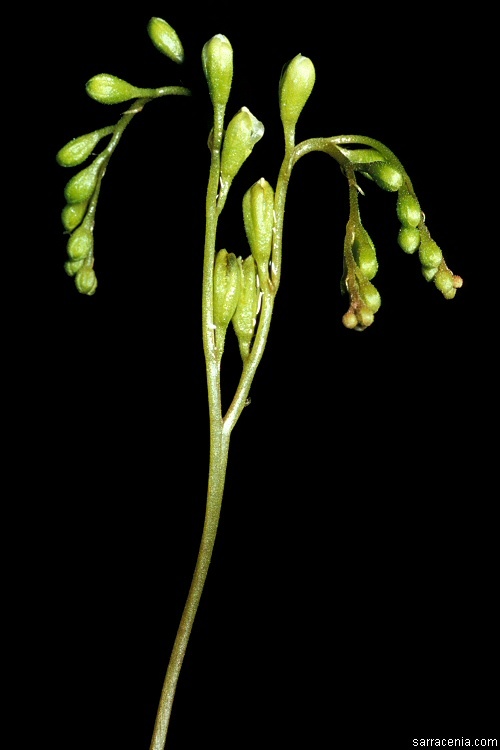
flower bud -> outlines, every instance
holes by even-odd
[[[442,260],[442,252],[436,242],[430,239],[426,239],[421,242],[419,250],[419,256],[421,264],[426,268],[437,268]]]
[[[403,183],[403,175],[396,169],[387,163],[385,162],[374,162],[368,166],[366,170],[379,187],[387,191],[392,192],[399,190]]]
[[[73,139],[60,149],[56,156],[56,159],[59,165],[67,167],[77,166],[86,160],[92,153],[102,136],[98,130],[93,132]]]
[[[139,88],[115,76],[107,74],[98,74],[90,79],[86,85],[87,94],[96,101],[106,104],[115,104],[142,97],[150,97],[155,95],[155,89],[147,88]]]
[[[79,260],[87,258],[92,253],[94,241],[92,232],[84,226],[79,226],[71,235],[67,244],[67,251],[68,255],[71,260]]]
[[[80,225],[84,218],[88,207],[88,201],[82,201],[84,202],[70,204],[66,204],[61,213],[61,221],[66,231],[71,232],[78,226]]]
[[[205,76],[207,81],[212,102],[214,106],[218,105],[225,106],[229,98],[233,73],[233,52],[232,47],[227,37],[221,34],[217,34],[208,41],[204,46],[202,50],[202,63]]]
[[[85,260],[83,257],[82,259],[73,261],[68,261],[64,264],[64,268],[68,276],[75,276],[78,270],[82,267]]]
[[[221,157],[221,182],[226,189],[252,151],[253,147],[262,137],[264,133],[264,126],[246,107],[242,107],[229,123],[224,138]]]
[[[420,231],[416,228],[412,227],[402,226],[399,231],[398,236],[398,243],[403,251],[409,254],[413,254],[418,249],[420,242]]]
[[[68,204],[87,202],[92,196],[96,188],[100,169],[104,161],[105,156],[100,156],[95,159],[93,163],[73,176],[68,182],[65,187],[64,195]]]
[[[372,313],[376,313],[379,309],[381,304],[381,300],[379,292],[371,282],[366,280],[359,283],[359,288],[360,296],[368,308]]]
[[[260,293],[258,285],[258,279],[255,261],[251,254],[242,262],[240,258],[241,272],[241,286],[239,298],[236,309],[232,318],[232,323],[238,339],[240,351],[243,361],[248,357],[250,350],[250,346],[254,333],[260,300]]]
[[[262,177],[245,194],[243,200],[243,215],[246,234],[252,254],[257,264],[260,275],[264,274],[264,278],[267,278],[269,260],[271,255],[274,219],[274,192],[271,185]]]
[[[97,287],[97,279],[94,271],[92,267],[86,264],[77,271],[75,278],[75,283],[76,287],[79,292],[88,296],[92,296],[95,292]]]
[[[285,133],[293,132],[299,117],[312,91],[315,81],[315,71],[312,60],[299,54],[288,63],[281,76],[279,84],[279,95],[280,113]]]
[[[417,227],[421,219],[421,212],[420,205],[416,197],[410,193],[405,188],[401,188],[398,193],[397,206],[397,213],[399,220],[404,227],[409,228],[413,228]]]
[[[435,267],[429,267],[431,268],[422,267],[422,273],[424,277],[427,281],[432,281],[435,276],[439,268]]]
[[[234,253],[229,253],[225,249],[218,251],[215,261],[213,285],[214,283],[214,294],[213,321],[216,326],[225,330],[229,324],[234,313],[239,299],[241,284],[241,267],[237,258]]]
[[[442,292],[443,296],[449,299],[455,297],[456,290],[454,286],[453,275],[449,269],[443,268],[444,269],[439,269],[433,279],[435,285],[438,290]]]
[[[353,243],[352,250],[355,261],[363,275],[366,279],[370,280],[376,275],[378,268],[378,264],[375,247],[370,237],[364,227],[356,229],[355,237]]]
[[[173,28],[168,23],[162,19],[157,17],[152,17],[148,23],[147,30],[151,40],[157,49],[173,61],[179,64],[183,62],[184,58],[184,52],[183,47],[177,34]]]

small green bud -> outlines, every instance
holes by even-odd
[[[349,329],[355,329],[358,325],[358,321],[357,317],[351,307],[342,317],[342,322],[345,327]]]
[[[224,330],[226,329],[232,318],[239,300],[241,285],[241,267],[237,258],[234,253],[229,253],[225,249],[218,251],[215,261],[213,285],[214,283],[214,301],[213,312],[214,324]]]
[[[96,188],[100,169],[104,161],[105,156],[99,156],[87,167],[79,172],[70,179],[66,185],[64,193],[66,201],[70,204],[86,202],[91,198]]]
[[[400,228],[398,235],[398,243],[403,251],[409,254],[413,254],[418,249],[420,242],[420,231],[416,228],[404,226]]]
[[[248,357],[250,350],[250,344],[253,338],[260,301],[260,293],[258,283],[258,278],[255,260],[251,254],[245,260],[240,263],[241,267],[241,285],[240,294],[236,309],[232,318],[232,323],[238,339],[240,351],[243,361]]]
[[[87,94],[96,101],[106,104],[115,104],[142,97],[150,97],[155,95],[155,89],[147,88],[139,88],[115,76],[107,74],[98,74],[90,79],[86,85]]]
[[[358,321],[360,326],[364,328],[368,327],[373,324],[374,320],[374,313],[367,307],[362,307],[357,314]]]
[[[68,261],[64,264],[64,268],[66,272],[69,276],[75,276],[78,270],[82,267],[85,260],[83,257],[82,259],[73,261]]]
[[[79,203],[66,204],[61,213],[61,221],[66,231],[71,232],[79,226],[85,217],[88,205],[88,201],[84,201]]]
[[[436,267],[432,267],[428,268],[424,267],[421,269],[424,277],[427,281],[432,281],[435,276],[438,270],[438,268]]]
[[[420,205],[416,197],[410,193],[405,188],[401,188],[398,193],[397,206],[397,213],[399,220],[404,227],[409,228],[413,228],[417,227],[421,219],[421,212]]]
[[[354,258],[360,270],[365,278],[370,280],[376,275],[378,268],[378,264],[375,247],[370,237],[364,228],[356,229],[355,237],[352,248]]]
[[[433,279],[436,287],[444,296],[448,295],[453,292],[453,297],[456,292],[454,285],[452,272],[446,268],[442,268],[444,269],[439,269]]]
[[[279,84],[279,94],[280,114],[284,129],[286,134],[294,130],[299,117],[312,91],[315,81],[315,69],[312,61],[298,53],[286,66],[281,76]]]
[[[251,153],[254,146],[262,137],[264,133],[264,126],[246,107],[242,107],[229,123],[224,138],[221,157],[221,179],[223,190],[227,188],[245,161]]]
[[[269,261],[271,255],[274,219],[274,192],[272,186],[262,177],[245,194],[243,200],[243,214],[245,230],[252,254],[257,264],[261,277],[267,278]]]
[[[102,136],[98,130],[93,132],[73,139],[60,149],[56,156],[56,160],[61,166],[70,167],[79,165],[87,159],[92,153]]]
[[[381,303],[380,293],[370,281],[362,281],[359,285],[359,291],[362,299],[371,312],[375,313],[379,310]]]
[[[421,264],[426,268],[437,268],[442,260],[442,252],[436,242],[427,238],[421,242],[419,250],[419,256]]]
[[[92,232],[84,226],[79,226],[71,235],[67,244],[67,251],[68,255],[71,260],[79,260],[87,258],[92,253],[94,241]]]
[[[202,63],[204,72],[208,85],[211,98],[213,105],[226,106],[230,94],[233,72],[233,49],[227,37],[221,34],[217,34],[208,41],[204,46],[202,50]]]
[[[370,163],[378,161],[384,161],[384,158],[380,152],[372,148],[367,149],[363,148],[341,148],[342,153],[354,164],[359,164]]]
[[[157,17],[152,17],[148,24],[147,30],[151,40],[157,49],[173,61],[179,64],[183,62],[184,58],[184,52],[183,47],[177,34],[173,28],[168,23],[162,19]]]
[[[386,162],[374,162],[367,167],[367,172],[377,184],[381,188],[387,191],[392,192],[399,190],[403,183],[403,175],[397,170]]]
[[[94,271],[92,267],[86,264],[77,271],[75,278],[75,284],[78,291],[79,292],[88,296],[92,296],[95,292],[97,287],[97,279]]]

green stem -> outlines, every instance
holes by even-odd
[[[213,319],[213,273],[218,215],[217,210],[217,195],[220,171],[220,151],[223,133],[224,107],[216,106],[214,112],[214,124],[211,146],[211,161],[206,200],[206,223],[202,301],[202,328],[207,380],[210,429],[210,455],[206,512],[203,532],[194,573],[170,658],[159,703],[150,750],[164,750],[177,683],[209,568],[219,521],[227,465],[230,437],[230,432],[223,429],[220,383],[220,358],[216,349]]]
[[[212,431],[211,443],[209,477],[206,512],[203,532],[196,564],[189,592],[178,629],[163,686],[156,718],[150,750],[164,750],[174,698],[179,676],[206,579],[212,555],[219,519],[225,479],[229,446],[229,436],[223,435],[222,429]]]

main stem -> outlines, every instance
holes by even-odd
[[[224,429],[220,387],[220,367],[215,346],[213,315],[213,276],[217,223],[217,197],[220,169],[220,150],[223,132],[224,108],[219,106],[214,108],[214,125],[212,139],[210,172],[206,200],[206,224],[202,303],[202,322],[203,342],[206,365],[210,425],[210,456],[206,511],[203,531],[197,560],[190,588],[176,636],[163,686],[154,727],[150,750],[164,750],[175,693],[182,665],[209,568],[219,521],[227,464],[231,429]]]

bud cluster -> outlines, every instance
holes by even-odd
[[[341,320],[346,328],[363,330],[373,323],[375,314],[381,306],[381,300],[379,292],[371,281],[377,273],[378,265],[374,243],[366,230],[362,225],[358,215],[348,223],[344,252],[344,274],[342,282],[342,290],[348,292],[350,297],[350,307]]]
[[[88,295],[93,295],[98,285],[93,268],[93,226],[94,220],[92,206],[93,198],[97,195],[108,155],[101,152],[89,165],[78,172],[66,183],[64,194],[66,202],[61,214],[61,220],[65,230],[69,233],[67,248],[68,260],[65,265],[66,274],[75,277],[75,283],[79,292]],[[73,139],[60,149],[56,157],[58,163],[65,168],[79,166],[91,156],[94,149],[101,139],[113,133],[114,127],[106,127]]]

